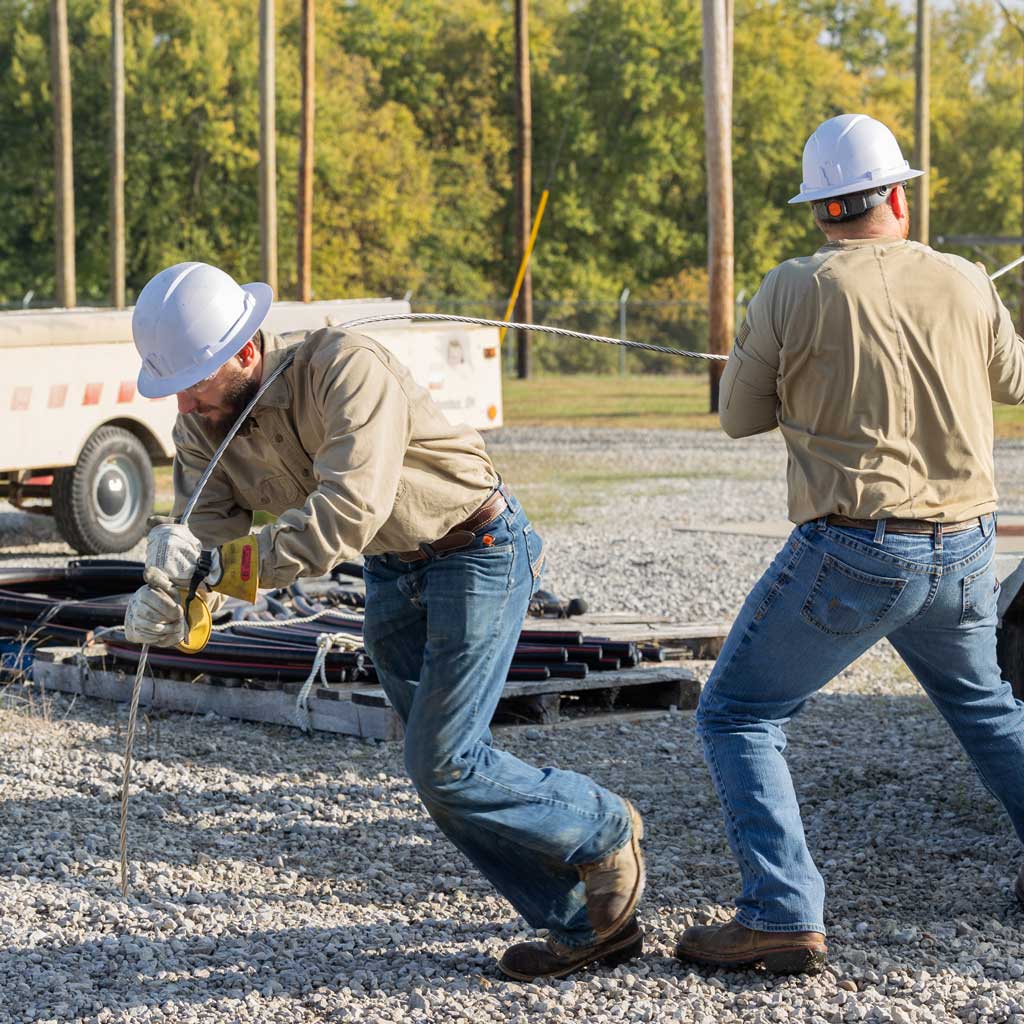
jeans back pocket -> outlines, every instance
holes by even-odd
[[[960,622],[964,625],[983,621],[997,614],[1000,584],[994,572],[991,561],[983,567],[965,576],[963,580],[962,607]]]
[[[877,627],[897,601],[906,585],[906,580],[877,576],[849,566],[826,553],[819,571],[802,609],[802,616],[818,629],[831,635],[851,637],[865,633]]]

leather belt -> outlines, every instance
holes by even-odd
[[[416,562],[466,548],[474,541],[476,531],[491,522],[508,507],[508,492],[501,485],[467,519],[453,527],[447,534],[431,543],[421,543],[418,550],[401,552],[396,552],[398,558],[405,562]]]
[[[977,517],[970,520],[952,523],[916,519],[884,518],[886,533],[932,534],[936,527],[940,527],[943,534],[960,532],[980,526],[980,521]],[[826,522],[830,525],[849,528],[875,531],[879,520],[865,519],[857,519],[837,514],[831,514],[826,517]]]

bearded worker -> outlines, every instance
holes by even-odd
[[[793,785],[784,756],[784,726],[808,698],[883,637],[888,638],[950,726],[1024,841],[1024,707],[1001,677],[996,655],[995,510],[992,402],[1024,402],[1024,344],[986,274],[967,260],[908,241],[909,217],[904,182],[923,173],[909,168],[890,129],[865,115],[843,115],[824,122],[805,144],[801,190],[791,203],[809,203],[827,242],[810,257],[789,260],[770,271],[750,305],[721,381],[721,424],[729,435],[740,438],[780,428],[788,450],[789,517],[798,526],[743,605],[703,692],[697,714],[698,729],[743,881],[734,920],[722,926],[688,928],[675,949],[680,959],[730,967],[760,962],[777,972],[813,971],[825,964],[824,884],[808,850]],[[1024,903],[1024,870],[1015,890]]]
[[[129,640],[165,646],[177,644],[187,632],[177,591],[189,588],[198,572],[211,589],[243,593],[246,563],[262,587],[285,587],[301,576],[321,576],[341,561],[365,553],[365,644],[386,694],[405,723],[404,757],[409,777],[437,826],[533,926],[550,930],[546,941],[518,943],[505,951],[499,966],[511,978],[558,977],[597,961],[619,962],[641,953],[643,938],[634,913],[644,882],[641,818],[629,802],[576,772],[533,767],[492,746],[489,727],[542,566],[542,541],[501,481],[476,431],[454,425],[388,350],[365,336],[331,328],[310,331],[291,351],[281,338],[261,329],[273,299],[267,284],[239,285],[220,269],[192,261],[167,268],[146,285],[134,310],[133,338],[143,362],[137,386],[145,397],[177,396],[179,414],[174,431],[174,513],[180,515],[216,448],[264,381],[293,352],[292,363],[264,393],[219,462],[186,525],[158,525],[148,537],[146,585],[132,597],[125,623]],[[277,521],[249,535],[257,509],[277,515]]]

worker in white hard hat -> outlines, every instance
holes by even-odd
[[[492,745],[488,724],[500,698],[530,599],[537,589],[544,559],[542,543],[513,495],[502,484],[478,434],[466,425],[454,426],[388,349],[364,336],[331,328],[310,331],[291,345],[262,327],[273,297],[265,284],[240,285],[216,267],[193,262],[170,267],[148,282],[135,307],[132,333],[142,361],[138,390],[147,397],[177,395],[174,516],[180,516],[215,449],[260,387],[290,355],[293,361],[265,391],[217,465],[187,523],[157,526],[148,538],[146,584],[127,608],[126,633],[134,642],[173,646],[187,634],[179,594],[195,584],[252,600],[258,587],[282,587],[363,553],[366,590],[364,641],[384,690],[405,723],[405,764],[413,785],[439,828],[534,927],[548,929],[544,941],[517,943],[504,952],[499,967],[513,979],[562,976],[596,961],[621,962],[641,952],[643,936],[634,914],[644,883],[641,818],[629,802],[579,773],[531,766]],[[253,512],[274,513],[277,521],[252,534]]]
[[[805,144],[802,187],[791,203],[808,203],[827,242],[812,255],[786,261],[769,272],[749,306],[721,381],[720,419],[725,432],[737,438],[779,429],[788,449],[789,516],[796,528],[743,605],[704,689],[696,716],[706,760],[724,810],[725,829],[743,880],[733,920],[723,925],[688,928],[675,949],[680,960],[744,968],[759,962],[776,972],[816,971],[826,962],[824,884],[809,851],[784,753],[786,724],[812,695],[882,638],[888,638],[950,726],[1024,841],[1024,706],[1002,678],[996,656],[997,578],[993,570],[996,500],[994,477],[992,402],[1024,403],[1024,344],[986,273],[969,261],[908,240],[910,216],[904,183],[924,172],[908,166],[890,129],[866,115],[846,114],[824,122]],[[1024,903],[1024,870],[1016,882],[1016,896]]]

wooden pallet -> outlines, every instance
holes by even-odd
[[[631,641],[656,644],[664,649],[669,660],[687,657],[703,660],[714,660],[718,656],[732,623],[681,623],[666,616],[646,616],[630,612],[594,613],[566,618],[529,618],[523,628],[530,630],[577,630],[588,636],[601,636],[613,641]]]
[[[659,663],[626,670],[590,673],[586,678],[507,683],[494,722],[548,723],[558,721],[562,714],[599,713],[613,710],[695,708],[701,687],[693,673],[682,665]],[[146,671],[139,703],[141,707],[197,714],[214,713],[223,717],[298,727],[294,697],[301,684],[276,684],[206,676],[164,675]],[[36,688],[124,702],[129,701],[135,673],[106,658],[103,645],[95,645],[84,654],[76,647],[43,647],[36,649],[31,679]],[[311,726],[314,730],[388,740],[402,738],[402,723],[380,687],[360,683],[313,687],[308,702]]]
[[[507,682],[493,720],[496,724],[527,723],[549,724],[559,721],[563,715],[597,714],[613,710],[644,709],[695,708],[699,698],[700,684],[692,672],[679,664],[660,663],[626,670],[592,673],[583,679],[551,678],[545,681]],[[358,706],[380,709],[392,707],[381,687],[353,689],[350,700]]]

